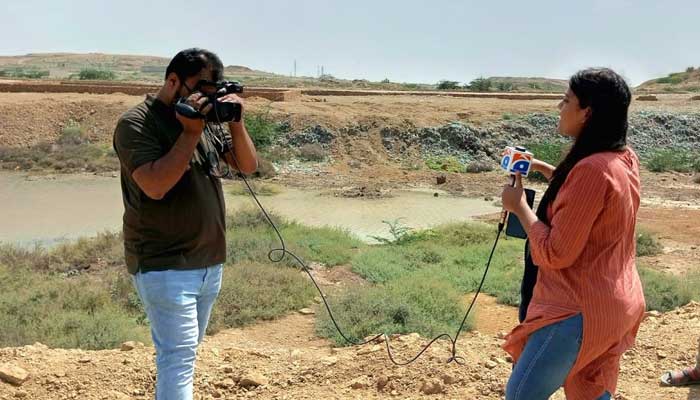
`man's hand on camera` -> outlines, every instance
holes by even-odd
[[[242,123],[245,109],[245,105],[244,104],[243,99],[236,94],[228,94],[224,96],[219,98],[218,97],[218,101],[224,103],[222,102],[231,103],[236,103],[240,104],[241,110],[241,120],[237,122],[232,121],[230,124],[237,124]]]
[[[200,136],[204,128],[205,122],[203,119],[197,118],[188,118],[176,112],[176,117],[183,126],[183,133],[187,135]],[[187,98],[186,103],[188,104],[201,114],[205,115],[212,109],[212,105],[207,103],[208,99],[200,93],[194,93]]]

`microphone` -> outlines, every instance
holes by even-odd
[[[527,151],[525,147],[519,146],[512,147],[508,146],[503,151],[500,165],[502,170],[503,170],[510,174],[510,186],[515,186],[515,174],[520,172],[521,176],[527,177],[529,173],[534,155],[530,152]],[[499,222],[499,231],[503,230],[509,212],[503,209],[501,215],[501,219]]]

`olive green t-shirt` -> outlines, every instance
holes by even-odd
[[[144,101],[122,115],[116,126],[113,144],[121,164],[121,183],[124,207],[123,228],[126,264],[130,273],[175,269],[195,269],[223,263],[226,257],[225,226],[225,203],[219,178],[211,175],[208,167],[196,150],[189,168],[175,185],[161,200],[151,199],[141,190],[132,177],[133,171],[144,164],[156,161],[168,153],[182,132],[182,126],[176,118],[174,109],[149,94]],[[198,148],[208,147],[205,135]]]

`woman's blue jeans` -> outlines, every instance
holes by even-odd
[[[581,314],[577,315],[544,327],[531,334],[506,386],[506,400],[546,400],[560,388],[564,383],[577,358],[581,346],[583,334],[583,320]],[[611,395],[606,392],[597,400],[611,400]]]

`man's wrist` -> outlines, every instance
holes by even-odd
[[[229,130],[230,132],[232,137],[241,135],[245,134],[246,130],[245,129],[245,125],[243,119],[242,119],[238,122],[229,122]]]

